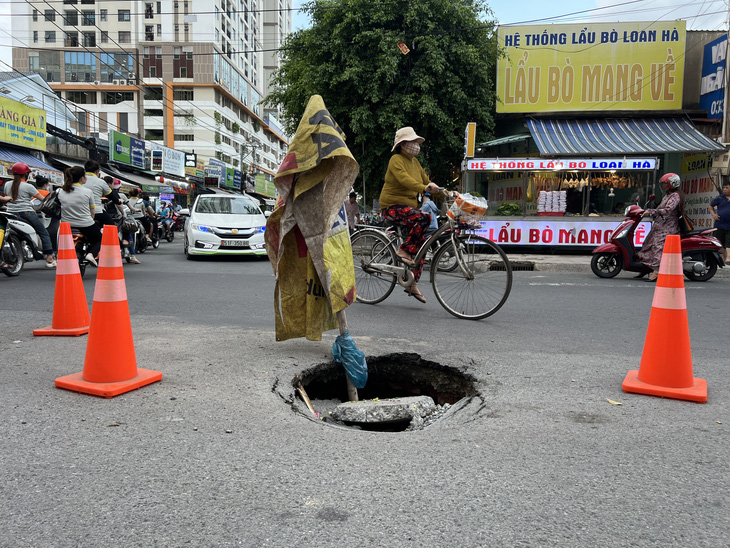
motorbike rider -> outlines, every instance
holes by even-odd
[[[665,195],[656,209],[645,209],[645,215],[654,217],[651,230],[645,240],[641,249],[636,255],[639,260],[652,270],[651,274],[647,280],[651,282],[656,281],[663,251],[666,235],[680,235],[678,217],[684,210],[684,194],[679,190],[681,183],[681,178],[676,173],[667,173],[660,178],[660,186]]]
[[[60,221],[60,215],[56,216],[50,216],[40,213],[41,216],[49,219],[49,223],[46,229],[51,239],[54,254],[54,258],[57,257],[57,244]],[[39,194],[43,195],[44,200],[51,192],[56,192],[59,190],[52,187],[49,179],[41,175],[36,175],[34,183],[38,190]],[[42,204],[42,200],[37,203]]]
[[[157,216],[153,208],[152,208],[149,195],[145,192],[140,193],[140,199],[142,200],[143,206],[142,208],[146,215],[149,223],[149,227],[145,227],[147,230],[147,237],[149,242],[152,242],[152,235],[158,230]]]
[[[104,180],[100,178],[100,166],[95,160],[89,160],[85,162],[86,180],[84,184],[92,193],[94,197],[95,207],[95,221],[101,229],[105,225],[110,225],[115,224],[111,216],[103,209],[102,198],[110,195],[112,191]]]
[[[132,217],[141,223],[145,231],[148,242],[151,242],[151,238],[149,234],[151,227],[151,223],[147,216],[147,209],[140,195],[141,195],[139,188],[135,188],[130,191],[130,197],[128,205],[132,213]]]
[[[100,251],[102,235],[100,227],[95,223],[95,197],[91,190],[84,185],[86,177],[85,171],[81,167],[75,166],[64,171],[64,184],[58,196],[61,206],[61,222],[68,222],[72,228],[82,233],[86,238],[90,245],[86,258],[92,266],[97,266],[96,257]]]
[[[7,204],[7,212],[16,214],[21,219],[33,227],[41,240],[47,268],[53,268],[57,265],[53,255],[53,248],[51,238],[42,221],[33,208],[31,202],[36,196],[40,197],[38,190],[26,180],[31,171],[29,166],[24,163],[16,163],[10,168],[14,179],[5,183],[4,192],[10,199]]]
[[[165,234],[166,236],[171,229],[171,225],[173,220],[173,211],[170,203],[163,203],[160,215],[162,224],[163,224]]]

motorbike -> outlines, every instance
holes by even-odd
[[[178,231],[182,232],[184,229],[185,222],[188,216],[182,212],[175,212],[173,215],[172,231]]]
[[[82,278],[84,277],[87,265],[91,262],[86,258],[89,253],[90,245],[85,236],[78,230],[71,228],[73,243],[79,266],[80,274]]]
[[[22,270],[24,263],[36,260],[46,260],[43,252],[42,243],[40,237],[36,232],[32,225],[26,222],[19,216],[13,213],[7,212],[2,214],[5,216],[7,225],[6,231],[11,232],[19,241],[22,258],[22,262],[19,266],[18,273]]]
[[[157,234],[157,238],[158,242],[164,238],[169,242],[173,242],[174,238],[173,222],[166,224],[161,220],[158,220]]]
[[[18,276],[22,270],[24,265],[24,256],[20,240],[13,227],[9,225],[8,217],[4,213],[0,212],[0,261],[5,264],[1,269],[5,275],[11,277]]]
[[[646,274],[651,270],[635,256],[637,251],[634,245],[634,234],[645,213],[644,209],[636,205],[630,205],[626,211],[626,219],[620,223],[611,235],[610,242],[596,247],[592,253],[591,268],[594,274],[601,278],[613,278],[622,270]],[[715,275],[718,267],[724,267],[724,262],[720,253],[722,246],[718,240],[710,235],[714,228],[697,229],[681,236],[681,246],[683,261],[683,273],[690,281],[708,281]]]

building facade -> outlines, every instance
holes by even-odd
[[[79,134],[106,140],[111,129],[187,152],[194,152],[204,160],[215,158],[242,170],[254,164],[256,170],[273,175],[286,152],[287,139],[278,128],[276,109],[264,111],[260,103],[265,96],[270,76],[277,66],[277,49],[291,29],[291,0],[179,0],[143,1],[50,0],[13,5],[13,65],[17,70],[39,73],[59,96],[77,106],[75,128]]]

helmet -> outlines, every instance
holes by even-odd
[[[674,173],[667,173],[660,178],[660,183],[667,183],[671,189],[678,189],[681,184],[681,180],[680,176]]]
[[[11,172],[14,174],[22,175],[29,174],[31,171],[30,167],[27,164],[23,163],[15,163],[11,168]]]

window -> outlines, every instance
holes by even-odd
[[[108,20],[108,10],[106,9],[100,9],[100,14],[99,12],[101,22],[107,22]]]
[[[91,11],[84,11],[83,13],[82,26],[95,26],[95,12]]]
[[[161,87],[144,87],[144,100],[162,100],[163,96]]]
[[[121,43],[131,43],[131,32],[129,31],[119,31],[118,34],[118,42]]]
[[[77,0],[64,0],[63,2],[64,4],[73,5],[77,4]]]
[[[129,128],[129,114],[127,113],[120,113],[118,114],[119,120],[119,125],[118,123],[119,131],[123,133],[128,132]]]
[[[45,31],[45,42],[48,43],[55,43],[56,39],[56,32],[54,31]]]
[[[156,58],[158,59],[162,59],[163,48],[161,47],[157,47],[155,48]]]
[[[78,26],[78,12],[74,10],[69,10],[64,12],[64,26]]]
[[[157,67],[153,65],[149,67],[149,74],[151,78],[156,78],[157,76]]]
[[[38,42],[38,31],[33,31],[33,42],[36,43]]]
[[[97,60],[96,55],[86,52],[64,52],[65,78],[67,82],[91,82],[97,80],[96,71],[96,64]]]
[[[40,74],[47,82],[61,82],[61,59],[60,52],[56,51],[40,51],[33,55],[29,55],[29,67],[30,71]]]
[[[157,35],[160,36],[161,36],[162,32],[162,26],[161,24],[157,24]]]
[[[154,11],[153,4],[151,3],[145,3],[145,19],[152,19],[154,16]]]
[[[154,36],[153,27],[152,25],[148,25],[146,26],[145,27],[145,41],[154,41]]]
[[[103,43],[107,43],[109,42],[109,38],[108,31],[101,31],[100,38],[100,42]]]
[[[121,22],[127,22],[131,21],[131,19],[130,10],[118,10],[118,21]]]
[[[74,91],[70,91],[66,93],[66,99],[76,104],[96,104],[96,92]]]
[[[143,50],[143,58],[145,59],[149,59],[150,55],[150,47],[144,47]]]
[[[65,32],[65,47],[78,47],[79,44],[78,39],[78,32],[73,31],[71,32]]]
[[[83,32],[83,46],[86,47],[95,47],[96,45],[96,37],[95,32]]]
[[[187,32],[189,31],[189,24],[185,23],[187,24],[184,24],[184,31]]]
[[[102,103],[112,105],[117,104],[123,101],[133,101],[134,97],[133,92],[103,92],[102,95]]]
[[[134,69],[133,57],[132,54],[122,52],[108,53],[99,53],[101,81],[110,83],[116,80],[125,79],[129,79]]]
[[[180,78],[187,78],[187,67],[185,66],[181,66],[180,69]]]
[[[190,134],[175,134],[173,138],[177,141],[194,141],[194,135]]]
[[[180,59],[181,47],[174,47],[173,50],[173,58],[175,59]]]
[[[35,22],[39,21],[38,20],[38,10],[36,9],[33,10],[32,20]]]
[[[184,100],[189,101],[194,101],[194,91],[191,89],[175,89],[173,95],[175,101],[180,101]]]
[[[95,4],[95,0],[81,0],[81,4]]]
[[[156,3],[156,8],[157,14],[161,14],[161,2],[159,1],[157,2]]]
[[[51,22],[55,21],[55,11],[53,10],[45,10],[45,21],[49,21]]]

